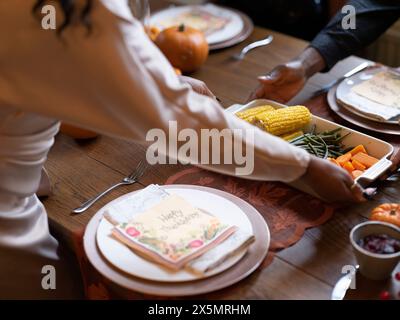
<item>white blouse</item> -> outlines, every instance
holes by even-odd
[[[18,243],[18,237],[26,237],[33,225],[16,226],[7,224],[7,219],[12,219],[12,212],[32,212],[31,220],[46,214],[34,195],[39,183],[40,172],[57,131],[59,119],[64,121],[108,135],[144,143],[146,134],[150,129],[159,128],[168,132],[168,120],[176,120],[179,129],[190,128],[199,132],[203,128],[238,128],[249,129],[250,125],[232,115],[224,113],[222,107],[213,99],[197,94],[187,84],[182,84],[169,63],[155,45],[150,41],[139,22],[133,18],[126,0],[97,0],[90,15],[94,31],[88,36],[84,26],[76,25],[66,28],[61,37],[57,37],[55,31],[42,29],[40,19],[32,15],[33,0],[2,0],[0,4],[0,101],[0,258],[3,246],[8,247],[11,235]],[[310,157],[306,152],[255,128],[254,153],[255,168],[249,179],[292,181],[303,175],[308,165]],[[47,226],[41,228],[35,225],[35,245],[37,254],[42,254],[43,245],[48,250],[55,250],[56,245],[53,238],[50,242]],[[232,175],[236,174],[234,165],[205,165],[208,169]],[[28,238],[13,250],[33,250]],[[0,277],[3,277],[1,269],[4,263],[0,263]],[[39,223],[46,224],[47,219],[41,219]]]

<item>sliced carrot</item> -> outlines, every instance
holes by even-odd
[[[347,170],[351,175],[352,173],[355,169],[351,162],[349,160],[347,163],[346,161],[343,165],[343,169]]]
[[[363,145],[359,145],[357,146],[350,151],[350,152],[353,156],[357,154],[358,153],[362,152],[366,154],[368,154],[364,146]]]
[[[360,152],[361,153],[358,153],[352,157],[352,160],[355,160],[359,162],[367,168],[369,168],[378,162],[379,160],[375,158],[364,153]]]
[[[358,161],[354,159],[352,159],[352,164],[356,170],[365,171],[367,169],[365,165],[364,165]]]
[[[343,155],[338,157],[336,160],[342,167],[345,163],[350,161],[352,157],[352,154],[351,153],[347,153]]]
[[[355,170],[351,173],[353,178],[355,179],[362,175],[364,172],[365,171],[359,170]]]
[[[329,161],[334,164],[338,166],[340,166],[340,165],[337,161],[337,160],[332,158],[328,158],[328,162]]]

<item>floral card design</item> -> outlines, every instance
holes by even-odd
[[[221,221],[217,218],[201,210],[194,207],[184,199],[177,195],[170,195],[159,203],[145,212],[138,214],[130,223],[122,223],[116,227],[118,233],[130,241],[144,249],[155,253],[171,263],[176,263],[185,258],[200,250],[211,249],[220,237],[228,232],[233,233],[235,228]]]

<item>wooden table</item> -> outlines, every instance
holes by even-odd
[[[340,276],[342,267],[355,262],[348,236],[350,229],[357,223],[365,220],[371,208],[384,201],[400,201],[400,180],[389,183],[382,192],[378,201],[370,202],[340,211],[327,223],[319,227],[308,230],[297,244],[278,253],[271,266],[258,271],[236,285],[221,291],[208,295],[207,298],[224,299],[329,299],[332,288]],[[145,155],[145,148],[134,143],[103,136],[93,141],[79,142],[60,134],[57,138],[46,165],[54,187],[54,194],[44,201],[53,231],[67,244],[71,244],[72,233],[83,228],[97,210],[108,202],[125,193],[142,188],[152,183],[163,184],[168,177],[183,169],[182,165],[156,165],[149,170],[137,185],[120,188],[105,197],[86,213],[74,216],[69,212],[88,198],[98,193],[128,174]],[[308,44],[304,41],[256,27],[253,33],[246,43],[263,38],[269,34],[274,34],[274,41],[270,46],[256,50],[248,55],[245,60],[239,62],[231,60],[230,56],[238,51],[245,43],[232,48],[212,53],[204,67],[193,76],[206,82],[212,91],[221,99],[224,106],[245,101],[251,91],[257,84],[256,77],[277,65],[286,61],[300,53]],[[385,283],[376,283],[372,285],[364,280],[359,283],[366,287],[362,292],[358,291],[355,297],[364,297],[377,298]],[[323,112],[328,112],[325,97],[320,97],[306,104]]]

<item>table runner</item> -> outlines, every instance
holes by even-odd
[[[270,252],[274,252],[292,245],[298,241],[304,233],[305,229],[322,224],[332,216],[333,212],[333,207],[325,204],[321,201],[311,196],[294,189],[282,183],[276,182],[262,182],[226,176],[208,171],[198,168],[189,168],[170,177],[165,184],[183,184],[196,185],[214,188],[230,193],[244,200],[256,208],[266,221],[270,229],[271,237]],[[264,268],[269,264],[263,263]]]

